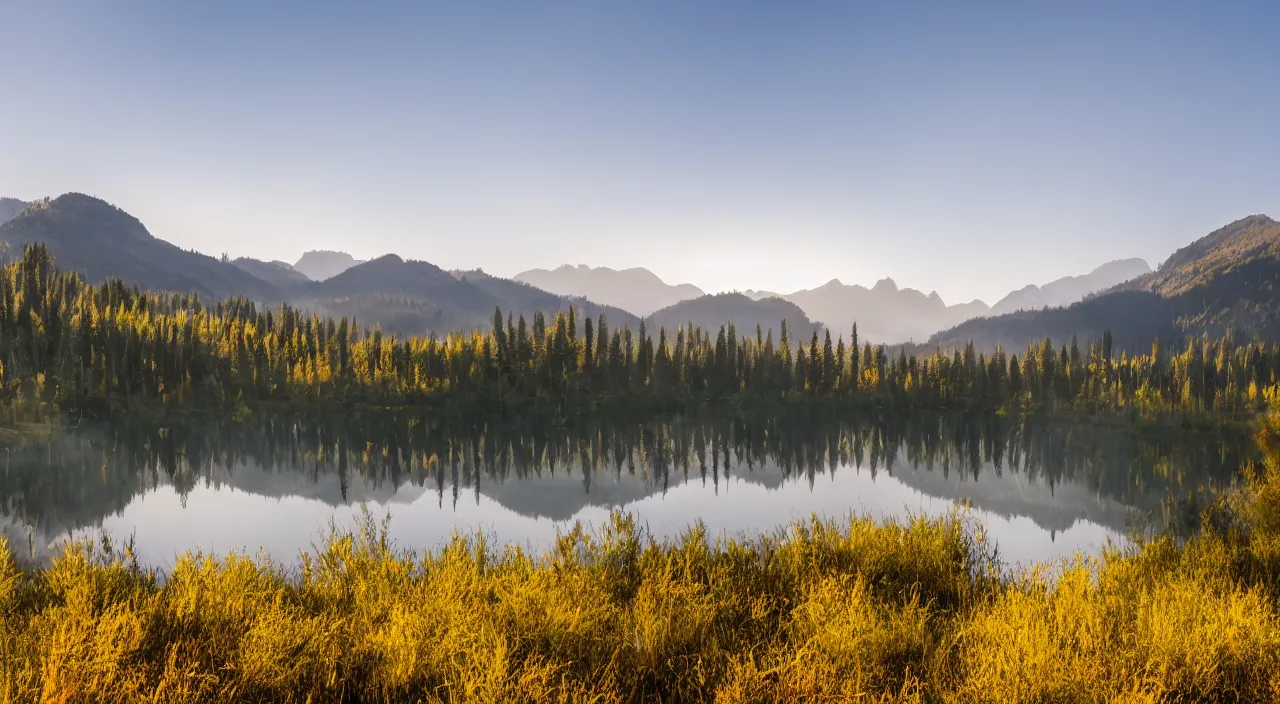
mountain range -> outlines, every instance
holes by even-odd
[[[1031,342],[1048,337],[1062,343],[1072,336],[1082,340],[1095,339],[1110,331],[1117,349],[1148,350],[1155,340],[1179,344],[1185,337],[1220,336],[1230,332],[1241,337],[1280,340],[1280,223],[1260,213],[1235,221],[1175,252],[1156,270],[1109,288],[1073,305],[974,319],[932,336],[925,347],[952,347],[971,341],[984,349],[1000,345],[1013,350],[1023,349]]]
[[[152,235],[140,221],[117,207],[83,194],[71,193],[29,204],[0,226],[0,255],[10,260],[20,255],[23,245],[39,241],[50,251],[59,267],[77,271],[94,283],[113,278],[147,289],[196,294],[206,299],[240,297],[268,305],[287,303],[321,314],[348,318],[403,334],[445,333],[492,327],[494,308],[517,317],[541,312],[549,318],[573,305],[581,316],[605,316],[613,326],[639,327],[640,318],[626,310],[587,299],[549,292],[525,283],[492,276],[479,270],[448,272],[426,261],[407,260],[393,253],[364,262],[338,252],[307,252],[297,264],[248,258],[220,259],[180,248]],[[710,321],[731,319],[776,327],[784,316],[794,315],[794,323],[807,331],[812,325],[799,311],[780,309],[775,302],[716,311],[717,300],[694,307],[655,312],[661,319],[710,325]],[[24,204],[14,200],[14,210]]]
[[[849,331],[857,321],[860,339],[889,344],[925,340],[934,333],[973,318],[1071,304],[1089,295],[1149,272],[1151,268],[1141,258],[1109,262],[1084,275],[1059,279],[1042,286],[1030,285],[1009,294],[992,307],[980,300],[948,306],[935,291],[928,294],[909,288],[899,288],[891,278],[882,279],[872,287],[844,284],[836,278],[820,287],[783,294],[766,291],[747,290],[742,294],[755,301],[775,297],[794,304],[810,319],[835,330]],[[645,317],[655,310],[704,295],[700,289],[689,284],[671,285],[643,267],[623,270],[566,265],[553,270],[534,269],[517,274],[515,278],[564,295],[575,295],[614,305]]]
[[[196,294],[206,299],[239,297],[270,305],[286,302],[319,313],[357,318],[361,323],[407,334],[443,333],[491,327],[495,307],[514,316],[550,315],[573,306],[586,316],[605,315],[614,326],[638,326],[642,314],[652,332],[663,326],[669,331],[691,322],[710,331],[731,322],[740,336],[753,336],[757,326],[778,333],[785,319],[798,343],[827,328],[846,336],[856,320],[861,340],[890,343],[925,341],[919,348],[954,347],[973,340],[981,348],[1020,348],[1043,337],[1093,339],[1110,330],[1118,348],[1147,349],[1155,339],[1177,343],[1186,336],[1236,334],[1280,341],[1280,223],[1262,214],[1240,219],[1181,249],[1153,271],[1139,258],[1109,262],[1089,273],[1015,291],[990,307],[980,301],[947,306],[936,293],[925,294],[883,279],[870,288],[833,281],[816,288],[778,296],[762,292],[707,294],[689,284],[671,285],[644,269],[615,270],[580,266],[522,272],[513,281],[478,271],[452,271],[392,254],[362,262],[342,252],[309,251],[296,263],[213,257],[176,246],[151,234],[141,222],[121,209],[84,194],[70,193],[32,203],[0,198],[0,257],[14,259],[26,243],[43,242],[60,267],[78,271],[92,282],[114,278],[149,289]]]
[[[847,285],[835,279],[817,288],[782,295],[755,291],[747,293],[753,297],[775,296],[794,303],[816,320],[843,332],[850,331],[856,321],[860,339],[880,343],[893,343],[926,338],[929,334],[988,311],[987,306],[980,301],[947,306],[935,291],[927,295],[915,289],[898,287],[892,279],[884,278],[869,289],[860,285]]]
[[[565,265],[553,270],[533,269],[516,274],[515,279],[561,295],[582,297],[604,304],[624,309],[638,316],[647,316],[656,311],[686,300],[698,298],[706,294],[700,289],[690,284],[669,284],[645,268],[634,268],[616,270],[605,267],[573,266]]]

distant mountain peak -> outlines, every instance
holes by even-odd
[[[312,250],[304,253],[301,257],[293,266],[296,270],[313,280],[320,281],[326,280],[354,266],[364,263],[345,252],[329,250]]]
[[[898,287],[896,283],[892,278],[886,277],[876,282],[872,289],[873,291],[882,292],[894,292],[898,290]]]
[[[585,264],[573,265],[564,264],[554,269],[531,269],[518,274],[513,279],[561,296],[584,297],[596,303],[621,309],[636,315],[641,316],[676,303],[704,295],[702,290],[689,284],[669,284],[646,268],[638,267],[617,270],[607,267],[593,267]]]

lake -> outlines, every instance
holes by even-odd
[[[595,419],[566,426],[519,418],[453,425],[404,413],[317,417],[265,415],[234,421],[117,422],[60,429],[5,451],[2,526],[15,549],[46,560],[66,537],[132,537],[143,561],[163,569],[185,550],[266,552],[287,564],[324,537],[331,523],[351,528],[365,510],[377,520],[390,513],[391,536],[399,546],[419,550],[441,548],[455,532],[482,533],[493,542],[541,551],[574,522],[600,526],[614,509],[633,513],[652,536],[675,537],[700,520],[711,536],[754,536],[808,517],[944,515],[961,507],[993,538],[1006,564],[1053,560],[1126,542],[1133,529],[1167,527],[1184,518],[1168,501],[1228,483],[1251,457],[1248,438],[1139,433],[1127,428],[1015,421],[995,416],[791,416],[786,418],[676,417],[659,420]]]

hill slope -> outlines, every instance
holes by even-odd
[[[274,261],[268,262],[256,259],[241,257],[230,262],[239,268],[287,293],[307,285],[311,280],[285,261]]]
[[[654,335],[661,328],[665,328],[669,334],[690,322],[714,334],[720,326],[732,323],[740,337],[754,336],[757,324],[765,332],[772,330],[777,341],[781,330],[781,323],[784,319],[792,331],[791,338],[794,342],[808,341],[814,332],[822,334],[822,326],[810,320],[796,304],[779,298],[764,298],[756,301],[741,293],[722,293],[684,301],[655,312],[646,318],[648,329]]]
[[[557,295],[523,282],[493,276],[478,270],[452,272],[454,276],[466,281],[495,298],[504,313],[511,313],[516,317],[522,314],[530,320],[534,311],[541,311],[550,320],[557,311],[567,311],[572,305],[580,315],[596,318],[603,314],[612,327],[619,328],[625,325],[636,330],[640,319],[628,311],[612,306],[601,305],[584,298]]]
[[[1176,251],[1154,272],[1129,282],[1120,288],[1150,291],[1166,297],[1184,294],[1207,285],[1221,277],[1234,275],[1259,262],[1280,262],[1280,223],[1265,215],[1257,214],[1235,221]]]
[[[1089,339],[1109,330],[1117,347],[1138,350],[1149,349],[1154,338],[1173,343],[1187,336],[1222,335],[1229,331],[1245,339],[1255,336],[1269,340],[1280,340],[1280,224],[1265,215],[1254,215],[1227,225],[1173,254],[1159,269],[1070,306],[972,320],[934,336],[928,345],[953,346],[972,340],[983,348],[1000,344],[1013,349],[1023,348],[1032,340],[1048,337],[1061,341],[1072,336]]]
[[[515,275],[514,280],[527,283],[557,295],[586,298],[604,305],[618,307],[640,317],[681,301],[695,298],[704,295],[703,291],[690,284],[670,285],[645,268],[631,268],[619,271],[605,267],[572,266],[564,265],[553,270],[533,269]]]
[[[405,260],[395,255],[387,255],[355,266],[325,281],[311,283],[293,295],[294,302],[303,307],[339,317],[355,317],[363,324],[378,324],[386,330],[406,334],[446,333],[491,328],[495,307],[515,318],[524,315],[529,322],[538,311],[550,318],[574,305],[582,316],[597,317],[603,313],[614,326],[638,326],[638,318],[620,309],[598,305],[589,301],[555,295],[527,284],[491,276],[479,270],[448,272],[428,262]]]
[[[133,216],[103,201],[83,194],[69,193],[52,200],[40,200],[0,226],[0,238],[10,255],[20,254],[24,243],[44,242],[60,268],[78,271],[91,281],[100,282],[113,277],[144,288],[177,292],[194,292],[208,298],[246,297],[257,301],[278,301],[282,295],[276,288],[234,265],[200,253],[184,250],[154,236]]]
[[[30,204],[26,202],[11,198],[0,198],[0,225],[11,219],[27,208]]]

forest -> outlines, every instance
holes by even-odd
[[[1095,340],[1037,341],[1020,350],[976,351],[972,343],[918,355],[859,342],[856,324],[847,335],[813,332],[808,340],[792,339],[785,320],[779,337],[725,325],[714,331],[687,325],[673,329],[613,328],[605,317],[580,317],[573,307],[549,320],[537,313],[531,321],[495,310],[490,330],[407,338],[362,328],[358,320],[326,318],[285,305],[265,310],[242,298],[207,302],[192,294],[143,292],[116,281],[91,286],[75,273],[60,272],[44,247],[33,245],[0,273],[0,358],[4,398],[11,420],[39,418],[54,411],[93,413],[109,409],[166,407],[233,408],[256,404],[338,404],[352,406],[418,406],[452,414],[536,411],[562,417],[612,408],[640,411],[676,410],[710,404],[740,408],[802,403],[837,406],[1101,413],[1114,412],[1142,418],[1196,416],[1253,418],[1278,391],[1280,348],[1269,342],[1238,342],[1230,336],[1152,343],[1149,353],[1116,353],[1109,331]]]

